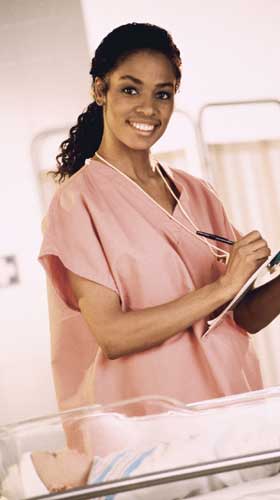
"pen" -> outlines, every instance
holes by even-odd
[[[203,237],[213,240],[221,242],[229,245],[233,245],[234,243],[235,242],[224,237],[217,235],[201,231],[196,231],[196,234]]]
[[[280,251],[279,251],[270,262],[267,266],[272,268],[272,267],[279,264],[280,262]]]

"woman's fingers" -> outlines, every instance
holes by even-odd
[[[261,240],[263,239],[259,231],[255,230],[253,231],[252,231],[246,235],[240,238],[236,243],[236,245],[241,244],[241,245],[245,245],[261,239]]]
[[[249,244],[241,246],[240,247],[236,249],[236,253],[240,255],[242,257],[250,256],[257,258],[267,257],[270,255],[271,251],[267,244],[264,240],[259,240],[259,241]]]
[[[253,231],[242,238],[235,243],[233,247],[233,252],[241,257],[246,259],[246,257],[250,256],[254,259],[258,260],[263,258],[267,258],[271,252],[266,241],[262,237],[258,231]]]
[[[233,293],[237,293],[248,279],[267,259],[271,253],[266,241],[262,237],[259,231],[252,231],[238,240],[238,241],[233,244],[231,249],[230,256],[225,273],[223,277],[223,282],[232,289]]]
[[[228,264],[225,276],[229,279],[230,283],[236,285],[237,291],[255,271],[259,267],[265,262],[271,253],[266,241],[262,237],[259,231],[253,231],[238,240],[232,247]]]
[[[265,260],[270,256],[271,252],[269,248],[267,247],[263,247],[256,250],[251,254],[252,258],[256,260],[265,259]]]

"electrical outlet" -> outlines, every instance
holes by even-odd
[[[14,255],[9,255],[7,256],[0,256],[0,287],[6,287],[19,283],[19,278],[17,265],[16,258]]]

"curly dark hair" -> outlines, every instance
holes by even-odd
[[[96,50],[95,55],[92,60],[90,72],[94,83],[96,77],[101,77],[105,82],[105,77],[121,63],[125,58],[133,53],[143,50],[147,50],[159,52],[167,57],[173,66],[176,80],[176,92],[180,86],[181,76],[181,61],[180,52],[174,43],[170,34],[164,29],[149,23],[137,23],[133,22],[116,28],[106,36]],[[92,157],[98,149],[103,135],[103,111],[101,106],[98,106],[96,102],[92,102],[78,118],[77,123],[70,129],[69,138],[63,141],[60,147],[60,153],[56,156],[57,164],[57,170],[52,174],[61,182],[67,177],[71,176],[81,168],[84,164],[86,159]]]

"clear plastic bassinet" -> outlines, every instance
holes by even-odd
[[[254,499],[254,492],[264,491],[262,499],[280,498],[280,387],[186,405],[168,398],[145,397],[124,401],[108,406],[91,406],[0,427],[0,473],[1,495],[8,500],[15,500],[41,497],[56,500],[64,498],[73,500],[95,498],[126,500],[140,499],[147,500],[171,500],[196,497],[202,500]]]

